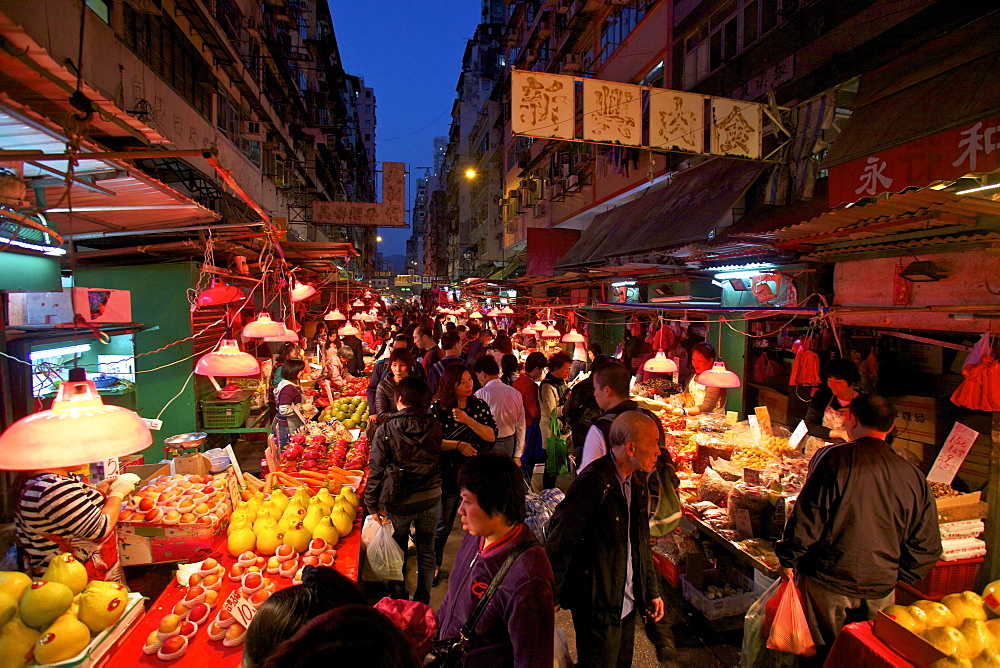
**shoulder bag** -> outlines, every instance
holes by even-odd
[[[424,661],[425,668],[456,668],[462,665],[468,645],[475,636],[474,629],[496,591],[502,583],[509,569],[519,556],[533,545],[526,542],[514,547],[493,578],[488,588],[481,598],[457,637],[446,638],[435,641],[433,649],[429,652]]]

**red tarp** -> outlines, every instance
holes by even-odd
[[[581,231],[569,229],[527,228],[527,251],[526,274],[530,276],[553,276],[555,263],[580,239]]]

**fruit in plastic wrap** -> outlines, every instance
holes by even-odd
[[[983,600],[977,593],[970,591],[948,594],[941,599],[941,603],[949,608],[959,623],[966,619],[971,619],[985,621],[987,617],[983,604]]]
[[[927,619],[926,621],[928,628],[937,627],[955,627],[958,623],[953,613],[946,606],[939,602],[924,600],[918,600],[912,604],[922,609],[925,611]]]
[[[1000,649],[1000,644],[990,631],[984,621],[966,618],[958,628],[958,630],[964,637],[970,648],[972,656],[977,656],[985,650],[995,650]]]
[[[707,467],[704,472],[698,486],[698,495],[700,500],[707,501],[720,506],[724,504],[734,484],[724,480],[713,468]]]
[[[974,656],[968,643],[964,637],[956,628],[949,626],[939,626],[928,629],[921,636],[929,643],[946,655],[956,655],[964,657],[968,659]]]

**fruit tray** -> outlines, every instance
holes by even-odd
[[[143,596],[137,593],[130,593],[127,600],[126,609],[118,621],[94,637],[90,644],[77,656],[66,661],[53,664],[44,664],[63,668],[99,668],[105,665],[113,650],[118,647],[131,629],[138,624],[144,613]]]

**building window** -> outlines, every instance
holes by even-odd
[[[612,12],[605,20],[601,30],[601,50],[597,59],[598,63],[602,63],[624,42],[643,19],[649,8],[657,0],[638,0],[631,4],[623,6]]]
[[[110,4],[108,0],[86,0],[86,6],[92,10],[106,23],[110,23]]]

